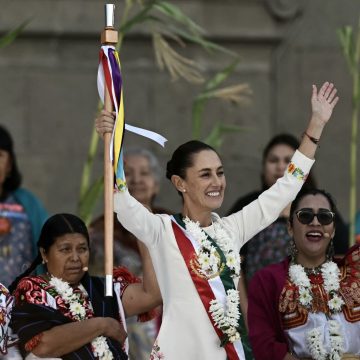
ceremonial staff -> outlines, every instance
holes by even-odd
[[[113,160],[111,155],[112,149],[112,134],[106,133],[104,136],[104,255],[105,265],[104,263],[106,280],[105,287],[105,296],[113,296],[113,241],[114,227],[113,204],[114,180],[114,171]],[[104,91],[104,109],[110,112],[114,111],[115,106],[113,98],[110,93],[113,89],[113,82],[109,80],[107,75],[112,74],[111,69],[108,65],[106,68],[108,58],[103,56],[104,54],[104,47],[114,47],[118,41],[118,34],[114,27],[114,4],[105,4],[105,27],[101,35],[101,43],[102,47],[100,55],[100,68],[102,65],[105,83],[103,87]]]
[[[105,290],[105,296],[112,296],[113,290],[113,242],[114,224],[113,205],[114,175],[116,182],[116,186],[119,191],[125,191],[126,186],[123,163],[123,153],[122,148],[124,131],[126,130],[153,140],[162,146],[164,146],[166,139],[160,134],[125,123],[124,116],[123,83],[119,56],[115,48],[118,41],[118,34],[114,27],[114,10],[115,6],[112,4],[105,4],[105,27],[101,35],[100,63],[99,64],[97,81],[99,95],[104,104],[104,109],[110,112],[115,111],[116,117],[113,134],[105,133],[104,138],[104,240],[105,276],[106,277]]]

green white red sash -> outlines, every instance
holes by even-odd
[[[186,264],[187,268],[208,316],[210,321],[220,340],[221,341],[224,336],[223,332],[216,326],[209,311],[211,300],[216,299],[226,307],[226,291],[230,289],[235,289],[233,281],[230,275],[230,269],[225,265],[223,271],[215,277],[209,279],[199,276],[197,272],[193,270],[191,263],[192,260],[197,257],[197,254],[200,248],[200,244],[186,231],[185,225],[179,215],[171,216],[172,226],[177,244]],[[240,339],[232,343],[229,342],[224,345],[228,360],[245,360],[245,353]],[[226,264],[226,260],[222,251],[217,245],[215,241],[208,235],[208,239],[217,250],[221,258],[222,263]]]

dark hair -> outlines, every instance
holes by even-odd
[[[42,259],[40,251],[40,248],[43,248],[47,253],[50,248],[55,242],[57,238],[67,234],[72,234],[77,233],[83,235],[86,239],[89,246],[89,236],[87,228],[84,222],[78,217],[72,214],[61,213],[63,214],[56,214],[52,216],[45,222],[43,226],[37,243],[38,253],[36,257],[33,261],[29,268],[16,278],[13,282],[9,287],[9,289],[12,293],[15,290],[18,283],[22,278],[29,275],[42,263]]]
[[[186,170],[193,165],[193,159],[194,155],[204,150],[208,150],[213,151],[218,155],[219,155],[214,148],[207,144],[197,140],[191,140],[179,146],[174,152],[170,161],[167,162],[166,177],[170,180],[173,175],[177,175],[184,179],[185,179],[186,175]],[[179,191],[178,194],[182,195]]]
[[[13,142],[12,138],[9,132],[4,127],[0,125],[0,149],[8,152],[10,156],[11,165],[11,169],[8,175],[5,180],[2,188],[3,190],[3,194],[6,194],[15,190],[20,187],[22,178],[17,166],[16,155],[15,157]]]
[[[272,148],[278,145],[287,145],[295,151],[299,148],[300,144],[297,138],[290,134],[286,133],[282,133],[275,136],[270,140],[266,146],[263,151],[262,162],[264,166],[267,157]],[[316,184],[315,180],[311,174],[309,174],[304,184],[303,188],[310,189],[316,188]],[[263,190],[267,190],[268,186],[265,182],[265,177],[262,172],[261,178]]]
[[[330,206],[330,210],[336,214],[337,212],[336,205],[334,200],[330,193],[329,193],[324,190],[314,188],[312,189],[303,189],[299,192],[294,200],[291,205],[290,212],[289,221],[292,226],[293,221],[293,217],[296,210],[300,201],[306,196],[309,195],[317,195],[319,194],[324,196],[328,201]]]
[[[295,151],[299,146],[300,144],[296,137],[290,134],[283,133],[275,136],[270,140],[266,146],[263,151],[263,155],[262,160],[264,164],[265,160],[269,153],[272,148],[278,145],[286,145],[290,147]]]

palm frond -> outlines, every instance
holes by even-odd
[[[169,71],[172,80],[177,80],[180,78],[184,78],[187,82],[198,84],[204,82],[204,79],[195,61],[185,57],[181,55],[173,49],[165,39],[160,33],[154,32],[153,35],[153,44],[155,53],[156,61],[161,70],[166,69]]]

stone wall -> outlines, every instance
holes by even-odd
[[[260,186],[261,152],[268,139],[281,130],[300,136],[309,117],[311,84],[329,80],[336,82],[341,96],[341,101],[321,141],[314,172],[319,185],[335,195],[342,213],[347,217],[348,209],[348,179],[351,100],[351,83],[336,35],[336,28],[345,24],[356,24],[360,8],[359,0],[293,0],[289,1],[275,0],[260,1],[250,0],[184,0],[172,1],[206,29],[209,39],[216,41],[241,55],[242,61],[228,83],[247,82],[252,86],[253,94],[251,105],[240,108],[214,101],[206,108],[206,132],[219,120],[248,127],[248,132],[229,134],[221,150],[226,168],[228,192],[222,211],[226,212],[236,197]],[[10,129],[16,141],[16,150],[26,186],[42,198],[50,212],[75,211],[82,168],[85,159],[97,105],[96,74],[100,32],[103,26],[103,0],[0,0],[0,33],[4,33],[27,19],[31,20],[22,35],[14,44],[0,51],[0,100],[2,112],[0,122]],[[167,74],[156,67],[150,38],[146,26],[134,30],[125,40],[121,55],[125,82],[125,102],[127,122],[163,133],[170,140],[164,150],[147,141],[131,135],[126,136],[126,144],[146,145],[159,156],[164,167],[172,151],[191,136],[191,102],[201,88],[182,81],[172,82]],[[189,46],[181,52],[193,57],[209,76],[228,64],[228,57],[218,54],[212,56],[194,46]],[[158,203],[172,209],[179,208],[179,198],[165,181]],[[102,151],[99,151],[97,169],[100,175]],[[117,2],[119,16],[124,2]]]

